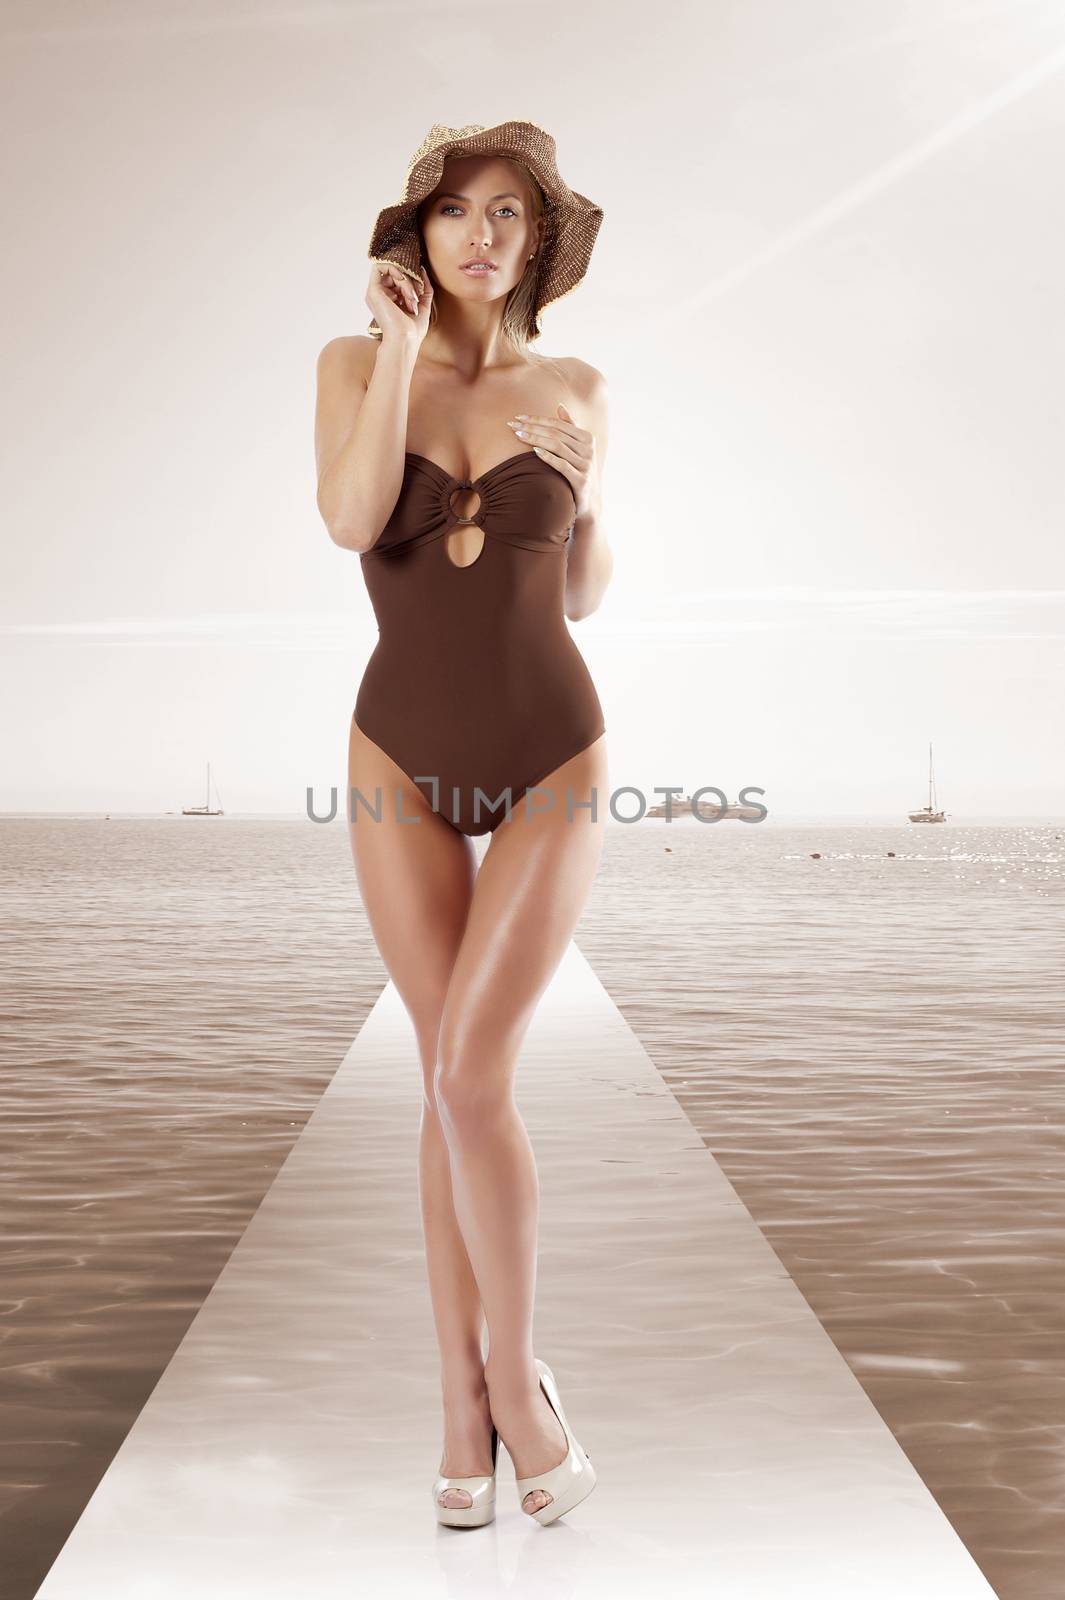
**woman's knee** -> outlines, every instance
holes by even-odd
[[[435,1113],[437,1109],[435,1087],[441,1023],[445,994],[442,990],[438,1000],[430,1000],[419,1007],[417,1011],[410,1010],[416,1037],[422,1077],[423,1097],[428,1108]]]
[[[507,1048],[503,1040],[456,1032],[445,1025],[439,1037],[435,1067],[432,1077],[432,1094],[444,1126],[459,1133],[479,1127],[511,1102],[511,1074]]]

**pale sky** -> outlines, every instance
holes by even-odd
[[[268,0],[6,0],[2,16],[6,220],[0,648],[6,685],[0,810],[173,810],[200,800],[210,758],[227,811],[302,811],[306,786],[344,785],[348,721],[376,632],[357,557],[333,546],[315,508],[314,383],[318,350],[336,334],[366,332],[367,241],[377,209],[398,199],[408,159],[431,125],[529,118],[554,132],[562,175],[606,212],[585,284],[544,314],[541,353],[578,355],[604,371],[612,394],[605,519],[616,571],[600,611],[571,628],[604,701],[612,785],[761,786],[771,812],[904,813],[925,801],[927,741],[934,740],[940,803],[954,815],[1065,813],[1065,485],[1060,472],[1065,242],[1057,199],[1065,154],[1065,9],[1057,3],[866,0],[709,0],[648,10],[642,0],[575,4],[558,30],[527,5],[270,4]]]

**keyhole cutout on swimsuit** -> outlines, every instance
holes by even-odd
[[[464,568],[473,565],[480,557],[484,547],[486,535],[475,519],[480,516],[481,504],[480,493],[470,484],[459,485],[449,498],[449,507],[455,519],[454,525],[444,536],[445,553],[453,566]],[[472,497],[475,506],[464,506],[460,509],[455,506],[455,494]]]

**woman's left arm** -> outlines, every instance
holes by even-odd
[[[577,511],[568,547],[564,613],[570,621],[580,620],[598,609],[613,572],[613,556],[603,526],[603,472],[608,439],[608,390],[603,374],[585,362],[570,360],[569,367],[575,400],[589,425],[585,428],[578,426],[564,405],[557,406],[558,418],[524,417],[516,419],[539,454],[571,481]]]

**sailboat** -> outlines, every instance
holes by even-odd
[[[932,758],[932,745],[930,741],[929,746],[929,792],[928,804],[923,808],[908,813],[908,821],[916,823],[943,823],[946,819],[947,814],[943,811],[937,809]]]
[[[213,810],[210,805],[211,779],[210,763],[208,761],[207,766],[206,795],[204,805],[182,808],[182,815],[189,816],[220,816],[224,814],[221,805],[220,795],[215,784],[215,793],[218,800],[218,808]]]

